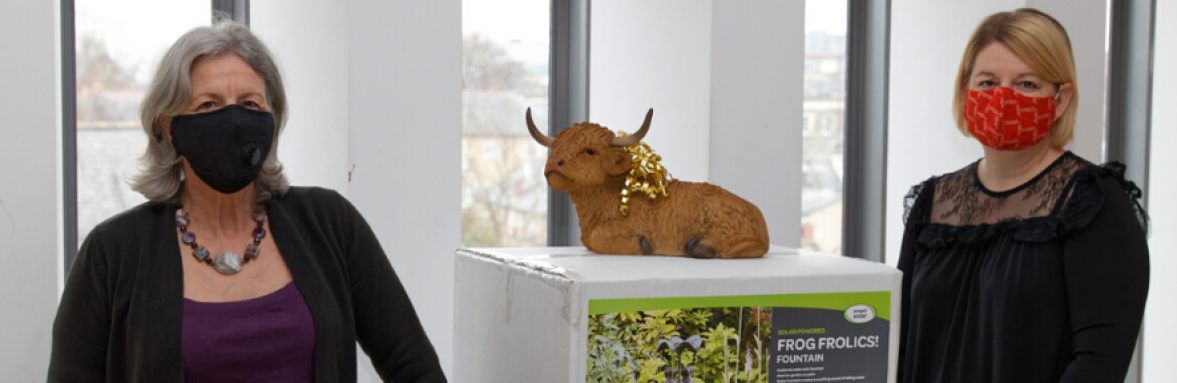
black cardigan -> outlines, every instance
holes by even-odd
[[[48,382],[182,382],[181,332],[183,287],[181,256],[174,221],[175,206],[147,202],[118,215],[97,226],[85,240],[69,273],[53,327],[52,352],[48,376]],[[437,355],[425,333],[407,295],[369,225],[345,198],[328,189],[294,187],[266,204],[272,235],[313,315],[316,333],[315,370],[316,382],[349,382],[357,380],[355,346],[357,339],[385,382],[445,382]]]

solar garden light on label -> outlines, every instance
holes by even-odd
[[[692,378],[693,368],[689,366],[684,366],[681,359],[683,352],[689,350],[695,353],[702,347],[703,339],[697,335],[693,335],[684,340],[679,337],[675,336],[668,339],[662,339],[658,341],[657,351],[669,350],[676,353],[675,367],[668,367],[665,372],[667,379],[664,383],[692,383]]]

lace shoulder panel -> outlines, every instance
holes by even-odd
[[[1026,219],[1048,215],[1057,204],[1068,183],[1077,171],[1091,164],[1067,152],[1030,180],[1010,190],[996,192],[987,189],[981,182],[977,173],[978,161],[946,177],[941,187],[937,189],[931,222],[962,226],[966,225],[993,224],[1003,221]]]
[[[927,187],[928,182],[917,186],[925,186],[918,194],[934,194],[930,219],[925,221],[918,241],[925,246],[938,247],[955,242],[984,242],[1002,234],[1024,242],[1044,242],[1053,240],[1070,231],[1083,228],[1093,220],[1103,205],[1106,180],[1110,180],[1130,198],[1138,220],[1147,232],[1147,216],[1139,203],[1141,193],[1134,183],[1124,178],[1124,165],[1114,162],[1099,166],[1068,153],[1035,179],[1013,190],[997,193],[984,190],[979,181],[975,181],[975,163],[957,172],[943,176],[930,191]],[[919,211],[919,203],[910,203],[909,211]]]

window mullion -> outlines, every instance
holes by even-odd
[[[574,124],[589,120],[589,42],[590,0],[551,0],[551,37],[549,125],[549,136],[554,137],[561,131]],[[578,245],[580,236],[577,215],[567,193],[548,189],[548,246]]]
[[[888,98],[890,19],[890,0],[876,1],[850,1],[848,5],[846,111],[845,121],[843,207],[843,253],[878,262],[885,261],[887,139],[888,121],[887,114]]]

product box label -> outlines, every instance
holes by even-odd
[[[887,382],[890,325],[890,291],[872,292],[619,299],[589,300],[586,382],[754,382],[777,383],[822,382]]]

